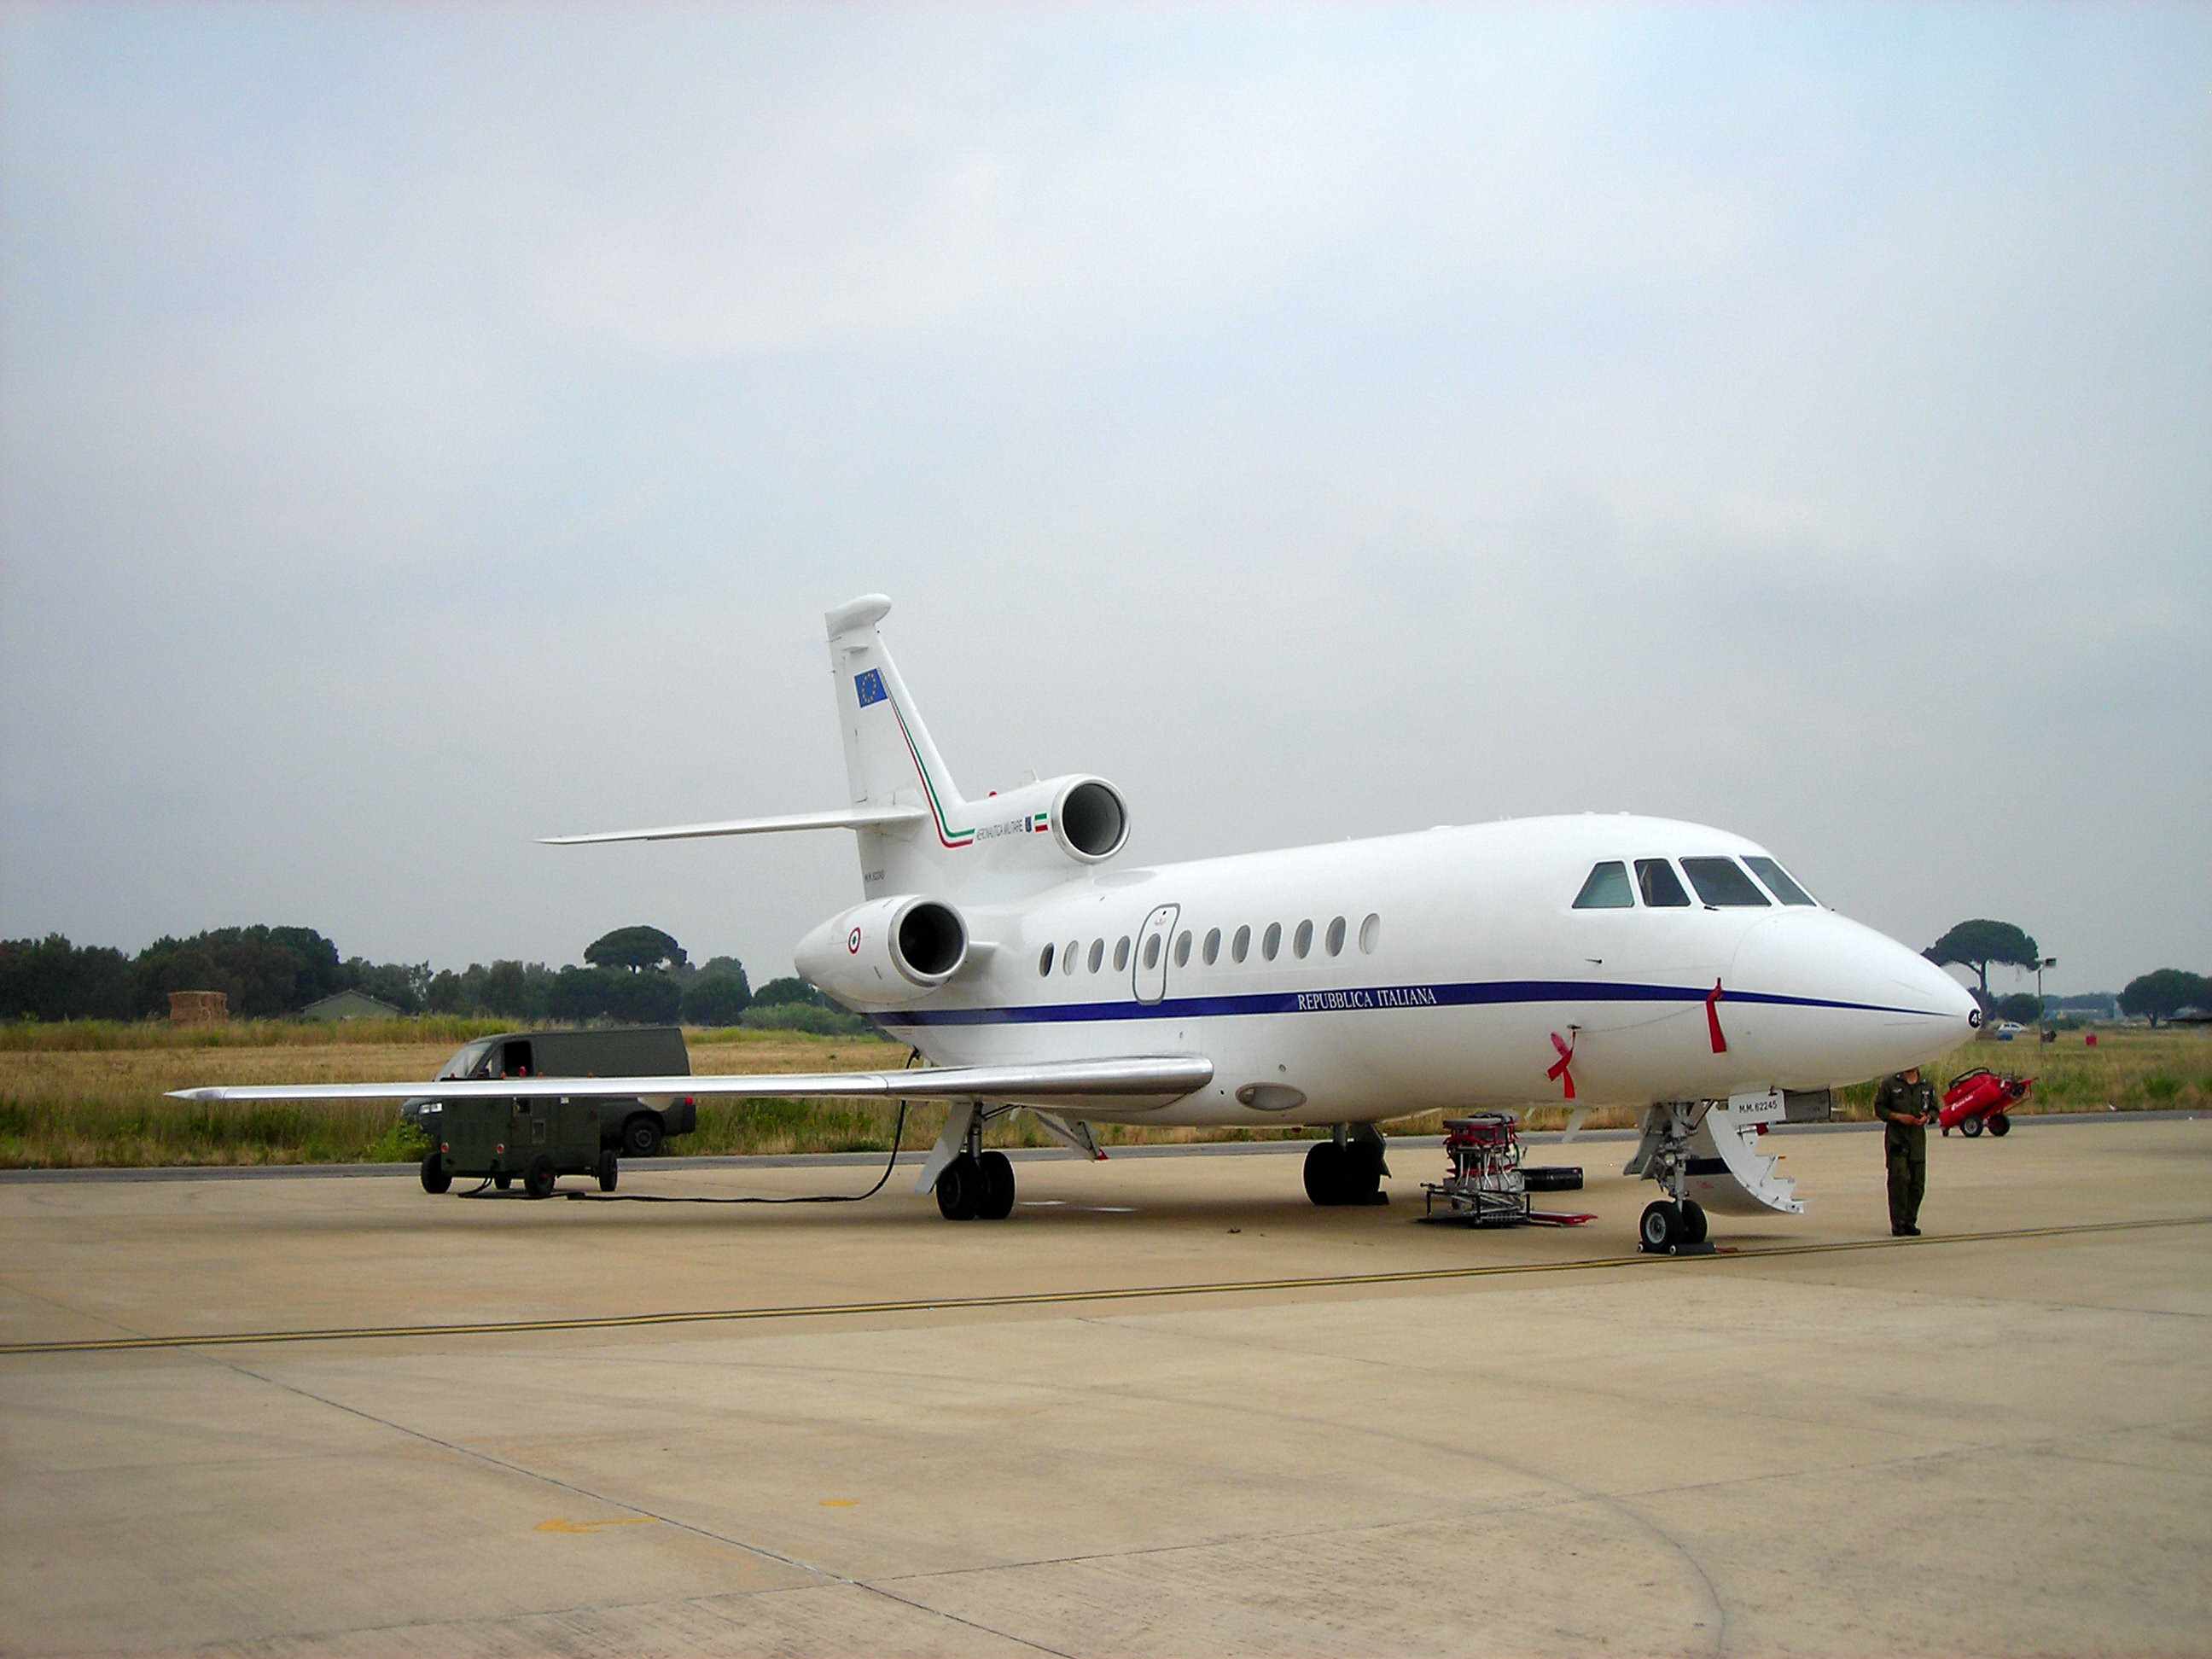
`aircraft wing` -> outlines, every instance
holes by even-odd
[[[855,806],[831,811],[538,838],[542,845],[567,845],[684,839],[832,829],[882,829],[925,820],[929,814],[921,806]]]
[[[1164,1105],[1211,1082],[1214,1067],[1203,1057],[1169,1056],[1026,1062],[874,1072],[571,1079],[543,1078],[461,1081],[207,1086],[169,1091],[172,1097],[194,1102],[325,1101],[353,1099],[569,1097],[866,1097],[1066,1103],[1087,1100],[1137,1109]]]

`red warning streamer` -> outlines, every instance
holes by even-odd
[[[1720,980],[1717,978],[1715,986],[1704,1000],[1707,1016],[1711,1052],[1717,1054],[1728,1053],[1728,1047],[1718,1018],[1717,1005],[1724,994]]]
[[[1570,1068],[1573,1053],[1572,1041],[1564,1041],[1557,1032],[1552,1032],[1550,1036],[1552,1042],[1559,1057],[1546,1073],[1547,1079],[1559,1080],[1563,1085],[1565,1100],[1570,1102],[1577,1099],[1576,1089]]]

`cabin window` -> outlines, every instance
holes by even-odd
[[[1048,976],[1052,969],[1055,952],[1054,945],[1048,944],[1043,947],[1040,957],[1038,970],[1041,976]]]
[[[1663,859],[1643,859],[1636,861],[1637,884],[1644,905],[1654,908],[1683,908],[1690,905],[1691,900],[1669,862]]]
[[[1359,947],[1363,954],[1373,954],[1379,944],[1380,918],[1378,914],[1370,913],[1362,922],[1358,937]]]
[[[1347,923],[1346,918],[1339,915],[1331,921],[1326,936],[1326,948],[1328,955],[1333,957],[1341,955],[1346,941]]]
[[[1264,959],[1273,962],[1279,954],[1282,938],[1282,928],[1280,923],[1270,923],[1266,929],[1261,939],[1261,953]]]
[[[1314,935],[1314,925],[1310,920],[1301,921],[1295,933],[1293,948],[1296,957],[1302,960],[1307,957],[1310,951]]]
[[[1158,967],[1161,953],[1161,935],[1155,933],[1146,939],[1143,955],[1144,966],[1148,969]]]
[[[1240,925],[1233,937],[1231,948],[1231,957],[1235,963],[1241,963],[1245,961],[1249,953],[1251,939],[1251,928],[1247,925]]]
[[[1214,965],[1218,959],[1222,939],[1221,931],[1218,927],[1210,930],[1206,935],[1202,948],[1202,960],[1206,966]]]
[[[1092,941],[1089,951],[1087,966],[1090,972],[1096,975],[1100,969],[1103,957],[1104,943],[1102,939]]]
[[[1128,968],[1131,951],[1131,941],[1127,936],[1124,936],[1116,942],[1114,958],[1114,970],[1118,973]]]
[[[1790,877],[1774,859],[1762,855],[1747,855],[1743,860],[1783,904],[1791,906],[1815,906],[1818,902]]]
[[[1718,908],[1769,907],[1770,901],[1731,859],[1722,857],[1684,858],[1680,863],[1700,899],[1708,906]]]
[[[1187,966],[1190,957],[1193,937],[1190,930],[1184,930],[1178,937],[1176,944],[1174,956],[1175,964],[1179,968]]]
[[[1071,940],[1067,943],[1063,954],[1063,973],[1071,975],[1077,970],[1080,950],[1080,941]]]
[[[1632,908],[1634,902],[1625,865],[1620,861],[1605,861],[1594,866],[1574,902],[1574,908]]]

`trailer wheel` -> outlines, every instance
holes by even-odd
[[[1981,1117],[1970,1116],[1961,1120],[1958,1127],[1965,1136],[1970,1139],[1978,1137],[1983,1133],[1984,1121]]]
[[[452,1173],[445,1168],[441,1153],[434,1148],[422,1159],[420,1168],[421,1184],[427,1194],[438,1194],[447,1192],[452,1185]]]
[[[542,1153],[532,1158],[525,1176],[525,1188],[529,1196],[534,1199],[541,1199],[550,1195],[555,1187],[556,1173],[551,1160]]]
[[[1987,1123],[1990,1133],[1994,1136],[2002,1137],[2008,1133],[2011,1126],[2009,1117],[2002,1113],[1993,1113],[1988,1117]]]
[[[622,1133],[623,1151],[629,1156],[643,1158],[653,1156],[660,1151],[663,1144],[663,1130],[659,1119],[648,1113],[641,1113],[632,1116],[624,1122]]]
[[[602,1151],[597,1170],[598,1185],[602,1192],[612,1193],[616,1190],[618,1179],[618,1159],[612,1151]]]

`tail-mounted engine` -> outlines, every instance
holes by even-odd
[[[1093,865],[1115,856],[1127,842],[1130,821],[1126,801],[1115,786],[1097,776],[1073,775],[1048,779],[965,803],[965,810],[974,825],[973,844],[994,867],[1054,870],[1065,873],[1066,864]]]
[[[800,942],[794,957],[799,973],[836,1000],[848,1006],[887,1006],[908,1002],[942,984],[960,969],[969,955],[969,931],[959,912],[942,901],[909,895],[878,899],[848,910],[816,927]]]

